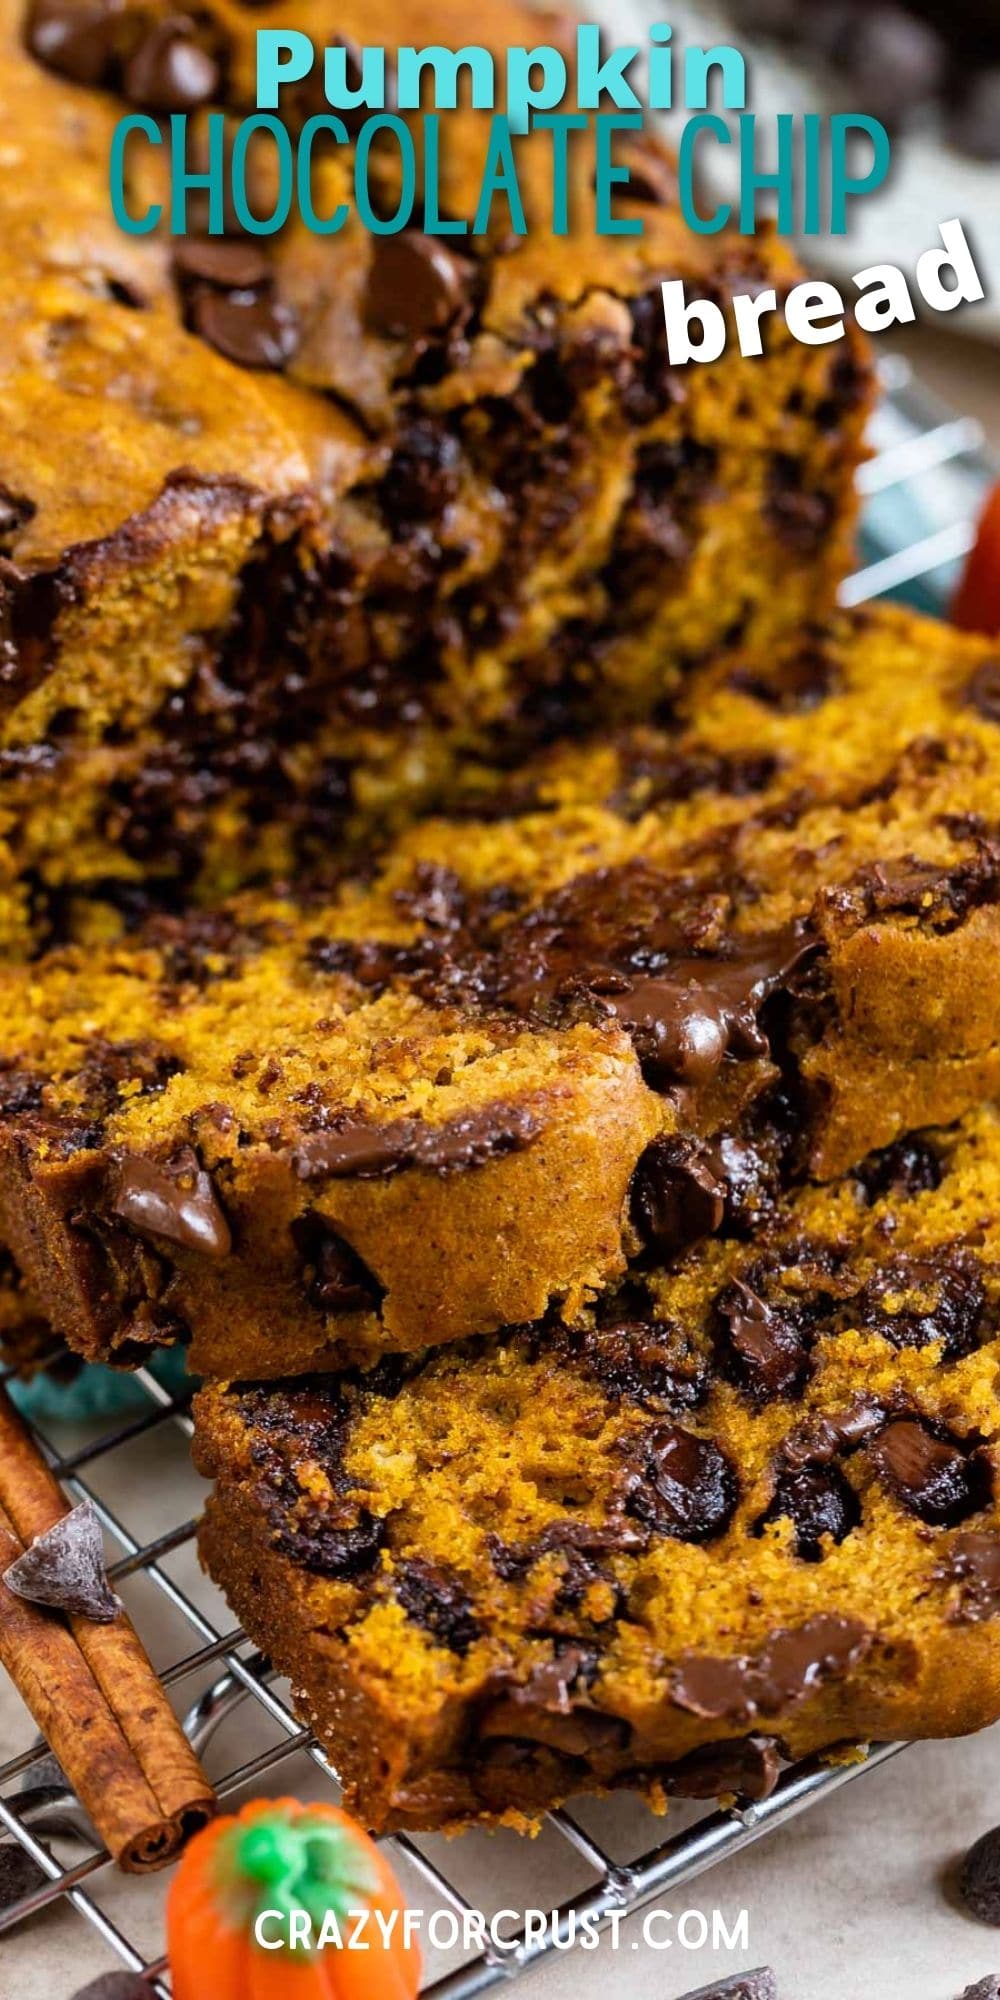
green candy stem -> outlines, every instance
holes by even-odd
[[[249,1823],[236,1823],[218,1847],[220,1900],[231,1923],[244,1929],[250,1942],[255,1942],[254,1924],[262,1910],[279,1910],[285,1915],[304,1909],[310,1917],[312,1934],[318,1936],[325,1916],[332,1911],[342,1926],[349,1914],[365,1908],[378,1888],[378,1877],[371,1858],[349,1830],[313,1816],[278,1809]]]

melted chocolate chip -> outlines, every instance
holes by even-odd
[[[604,1713],[594,1706],[589,1693],[597,1672],[598,1656],[593,1648],[582,1644],[557,1642],[553,1657],[532,1668],[526,1680],[515,1680],[511,1674],[501,1670],[492,1681],[498,1695],[483,1707],[476,1732],[481,1740],[497,1738],[538,1743],[570,1757],[588,1758],[618,1752],[628,1743],[629,1725],[622,1719]]]
[[[685,1798],[717,1799],[732,1795],[753,1802],[759,1802],[770,1796],[776,1786],[780,1772],[780,1758],[774,1738],[752,1734],[740,1739],[727,1739],[701,1746],[670,1767],[665,1780],[665,1790]]]
[[[904,1507],[930,1526],[953,1527],[988,1503],[991,1482],[988,1467],[955,1440],[936,1435],[925,1423],[913,1418],[900,1418],[889,1423],[870,1445],[871,1456],[885,1487]]]
[[[93,1504],[87,1500],[63,1515],[52,1527],[34,1539],[2,1576],[7,1588],[24,1599],[101,1623],[115,1621],[122,1607],[107,1583],[101,1528]]]
[[[847,1480],[836,1466],[815,1463],[782,1472],[776,1480],[772,1500],[757,1525],[758,1532],[768,1523],[787,1518],[794,1527],[796,1554],[806,1562],[819,1562],[824,1554],[824,1538],[830,1537],[835,1544],[840,1544],[860,1521],[861,1511],[857,1496]]]
[[[470,274],[466,266],[441,242],[411,230],[372,238],[371,261],[364,302],[364,318],[368,329],[377,334],[409,341],[444,330],[468,303]]]
[[[969,1850],[962,1867],[959,1885],[963,1900],[973,1916],[992,1926],[1000,1926],[1000,1827],[994,1827],[982,1835]]]
[[[943,1171],[940,1157],[929,1141],[919,1136],[909,1136],[869,1155],[853,1173],[871,1204],[891,1196],[895,1200],[914,1197],[922,1193],[935,1191],[940,1185]]]
[[[145,110],[165,114],[189,112],[209,102],[218,93],[222,71],[217,57],[199,38],[195,24],[185,15],[177,14],[151,24],[125,64],[123,79],[124,94],[130,102]]]
[[[935,1579],[946,1584],[959,1584],[957,1605],[950,1615],[954,1623],[981,1623],[1000,1613],[1000,1536],[984,1533],[967,1532],[956,1536],[934,1570]]]
[[[640,1157],[630,1188],[630,1218],[645,1248],[665,1260],[720,1228],[725,1212],[725,1184],[712,1169],[705,1151],[692,1139],[671,1136],[655,1139]]]
[[[880,1428],[885,1418],[885,1412],[881,1405],[862,1395],[846,1410],[835,1415],[817,1413],[807,1418],[787,1435],[781,1447],[781,1459],[790,1468],[798,1468],[812,1463],[827,1464],[836,1457],[856,1449]]]
[[[982,1280],[973,1266],[962,1262],[960,1252],[951,1259],[938,1261],[902,1255],[888,1262],[867,1281],[850,1311],[858,1326],[885,1336],[896,1348],[923,1347],[940,1341],[944,1359],[955,1360],[971,1352],[977,1344],[986,1301]]]
[[[417,1557],[410,1557],[399,1561],[394,1578],[395,1594],[410,1618],[428,1632],[442,1645],[463,1657],[481,1633],[469,1594],[456,1573],[440,1565],[432,1564]]]
[[[445,1174],[477,1168],[498,1157],[526,1149],[538,1135],[538,1121],[526,1106],[489,1105],[437,1127],[412,1118],[373,1124],[345,1121],[305,1135],[291,1151],[292,1168],[300,1180],[383,1177],[415,1166]]]
[[[296,353],[299,339],[298,317],[291,307],[274,298],[256,291],[219,291],[205,284],[196,288],[191,297],[190,314],[193,329],[226,358],[243,367],[261,370],[281,370]]]
[[[319,1311],[332,1313],[377,1309],[383,1295],[381,1287],[361,1258],[321,1215],[311,1210],[292,1223],[292,1237],[306,1266],[306,1289],[309,1300]]]
[[[12,554],[15,542],[25,527],[34,517],[36,510],[35,503],[0,483],[0,557],[8,557]]]
[[[710,1541],[726,1530],[737,1505],[738,1489],[735,1474],[720,1448],[713,1442],[667,1422],[657,1425],[636,1442],[625,1441],[630,1458],[624,1489],[625,1512],[652,1532],[695,1543]]]
[[[230,1229],[210,1175],[203,1169],[192,1147],[183,1147],[170,1159],[162,1162],[127,1153],[119,1162],[112,1212],[144,1235],[164,1238],[178,1246],[219,1260],[229,1255],[233,1245]]]
[[[803,1323],[792,1308],[774,1308],[741,1281],[737,1281],[718,1297],[714,1308],[722,1358],[727,1374],[753,1401],[762,1404],[780,1396],[792,1396],[802,1388],[809,1366],[809,1348]]]
[[[968,684],[964,697],[965,702],[976,709],[985,720],[1000,725],[1000,658],[988,660],[979,667]]]
[[[796,556],[813,557],[823,547],[834,513],[834,502],[828,493],[807,488],[804,483],[806,470],[803,462],[780,452],[773,457],[770,469],[767,514],[776,535]]]
[[[708,1371],[673,1324],[650,1319],[615,1319],[612,1300],[603,1309],[610,1315],[595,1328],[584,1332],[560,1328],[554,1339],[571,1354],[574,1366],[586,1367],[595,1375],[611,1400],[627,1398],[645,1407],[665,1407],[671,1410],[693,1410],[704,1401],[709,1389]]]
[[[798,1628],[776,1631],[759,1652],[753,1655],[722,1657],[688,1654],[679,1661],[671,1678],[671,1697],[677,1705],[696,1715],[746,1726],[759,1714],[776,1715],[820,1688],[827,1680],[845,1674],[865,1655],[871,1644],[871,1635],[858,1621],[821,1612]]]

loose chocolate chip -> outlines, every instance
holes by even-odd
[[[803,1322],[795,1315],[794,1307],[772,1307],[745,1283],[737,1280],[717,1298],[714,1309],[718,1342],[727,1375],[756,1403],[762,1404],[779,1397],[793,1396],[801,1389],[810,1366],[809,1347]]]
[[[173,262],[176,273],[181,279],[200,281],[224,291],[258,290],[271,283],[272,267],[260,247],[248,239],[199,237],[176,238],[173,244]]]
[[[1000,1927],[1000,1827],[994,1827],[982,1835],[968,1851],[961,1872],[959,1885],[962,1897],[969,1911],[982,1922]]]
[[[62,1516],[52,1527],[34,1539],[3,1575],[5,1587],[26,1600],[103,1623],[114,1622],[122,1607],[107,1582],[101,1528],[92,1502],[85,1501]]]
[[[114,67],[123,16],[112,0],[76,0],[36,0],[29,15],[26,38],[29,51],[46,67],[80,85],[94,87],[107,82]]]
[[[958,2000],[1000,2000],[1000,1975],[988,1975],[964,1990]]]
[[[674,1425],[662,1422],[636,1443],[625,1446],[633,1456],[625,1482],[625,1511],[652,1532],[695,1543],[707,1542],[726,1531],[737,1504],[738,1490],[735,1474],[718,1445]]]
[[[284,368],[296,352],[299,340],[299,321],[293,309],[280,301],[256,291],[222,292],[204,284],[193,292],[190,309],[191,323],[195,331],[228,360],[251,369],[276,371]]]
[[[370,331],[393,338],[414,340],[446,328],[468,302],[469,274],[460,261],[441,242],[413,231],[372,238],[371,258],[364,303],[364,319]]]
[[[630,1217],[645,1248],[668,1260],[687,1246],[717,1232],[725,1213],[725,1184],[712,1169],[696,1140],[672,1136],[655,1139],[640,1157],[630,1188]]]
[[[991,1483],[986,1465],[963,1450],[956,1441],[937,1436],[921,1420],[902,1417],[889,1423],[870,1446],[872,1459],[886,1488],[900,1503],[928,1525],[953,1527],[987,1503]]]
[[[199,40],[194,23],[186,15],[173,15],[151,25],[125,65],[123,80],[124,93],[130,102],[145,110],[167,114],[191,111],[208,102],[217,94],[221,80],[220,65],[215,55]]]
[[[953,1361],[974,1350],[985,1310],[985,1291],[978,1272],[955,1259],[939,1262],[902,1255],[886,1264],[868,1280],[848,1312],[858,1326],[882,1335],[898,1348],[920,1348],[940,1341],[944,1358]]]
[[[383,1295],[378,1282],[360,1257],[320,1214],[310,1211],[292,1223],[292,1237],[307,1268],[307,1294],[311,1303],[321,1312],[340,1312],[376,1309]]]
[[[0,1846],[0,1915],[24,1897],[31,1894],[47,1879],[44,1872],[23,1847],[17,1842],[6,1840]]]
[[[989,660],[979,667],[966,687],[964,699],[967,704],[976,708],[986,721],[1000,725],[1000,658]]]
[[[860,1184],[868,1201],[873,1203],[890,1196],[897,1200],[936,1190],[940,1185],[943,1171],[940,1157],[929,1141],[917,1136],[910,1136],[872,1153],[856,1168],[853,1176]]]
[[[829,1537],[838,1545],[860,1521],[861,1511],[857,1496],[842,1472],[834,1465],[813,1464],[782,1472],[776,1480],[772,1500],[757,1524],[758,1532],[768,1523],[788,1517],[794,1527],[796,1554],[806,1562],[819,1562],[824,1554],[824,1538]]]
[[[71,2000],[154,2000],[153,1990],[146,1980],[136,1973],[124,1970],[116,1970],[102,1974],[71,1996]]]
[[[479,1623],[475,1615],[472,1600],[458,1576],[442,1565],[432,1564],[416,1557],[400,1560],[393,1580],[396,1596],[411,1619],[430,1633],[442,1645],[463,1657],[481,1633]]]
[[[181,1247],[218,1259],[228,1256],[232,1247],[230,1228],[211,1179],[191,1147],[183,1147],[169,1160],[160,1162],[127,1153],[121,1161],[111,1211],[142,1234],[162,1237]]]

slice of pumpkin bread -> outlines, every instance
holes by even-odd
[[[202,1530],[202,1556],[252,1638],[291,1679],[297,1711],[326,1746],[353,1808],[372,1827],[438,1828],[501,1818],[521,1826],[569,1794],[627,1784],[651,1794],[765,1796],[783,1760],[869,1739],[960,1734],[1000,1716],[1000,1508],[996,1494],[1000,1440],[1000,1120],[982,1109],[954,1128],[916,1135],[868,1158],[854,1176],[783,1199],[753,1243],[713,1242],[687,1254],[672,1273],[651,1265],[574,1330],[554,1322],[382,1364],[367,1376],[205,1387],[196,1401],[196,1462],[217,1483]]]

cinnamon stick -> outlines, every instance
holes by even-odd
[[[66,1498],[5,1393],[0,1390],[0,1657],[110,1854],[128,1872],[143,1872],[167,1865],[189,1836],[215,1813],[213,1791],[178,1722],[152,1666],[124,1610],[110,1624],[43,1609],[13,1594],[1,1578],[27,1545],[71,1510]]]

